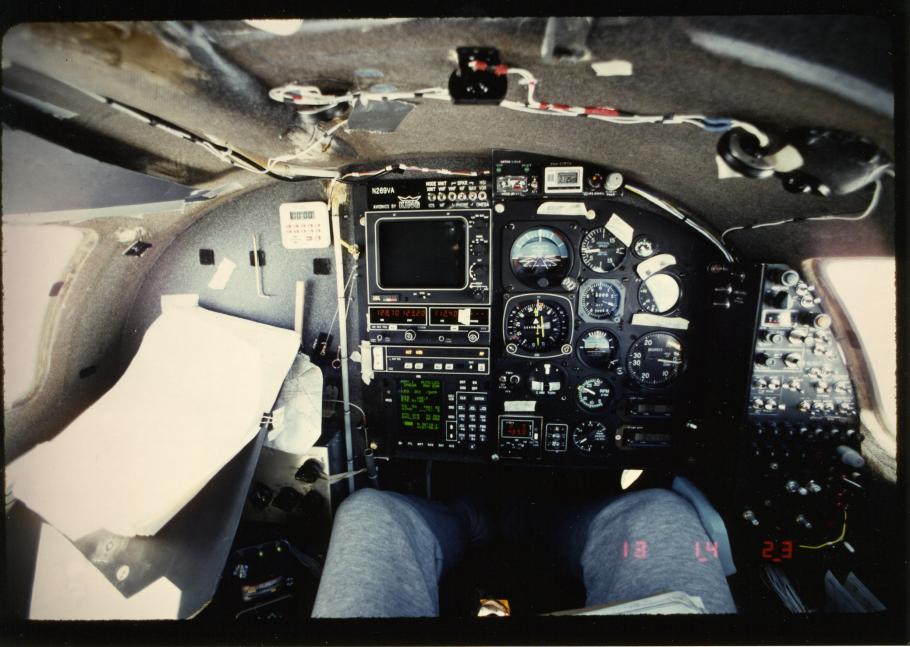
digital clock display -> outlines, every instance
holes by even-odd
[[[570,172],[557,172],[557,184],[562,185],[573,185],[578,183],[578,173],[574,171]]]
[[[501,427],[501,437],[506,438],[530,438],[532,434],[532,420],[504,420]]]

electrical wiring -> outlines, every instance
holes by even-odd
[[[686,224],[694,229],[707,239],[723,253],[727,261],[734,261],[734,256],[726,247],[722,241],[696,222],[689,216],[683,213],[680,209],[669,202],[652,194],[641,188],[627,183],[624,185],[626,189],[666,211]]]
[[[323,402],[328,402],[337,403],[357,409],[361,415],[361,428],[363,429],[365,446],[369,447],[368,435],[366,422],[367,418],[365,411],[359,406],[351,402],[345,402],[344,400],[336,399],[324,399]]]
[[[839,220],[850,221],[858,221],[866,218],[873,213],[879,201],[882,184],[881,180],[876,180],[872,197],[863,213],[857,216],[830,215],[806,217],[797,217],[768,222],[749,225],[731,227],[725,230],[721,235],[721,241],[725,241],[726,236],[735,231],[744,230],[752,230],[761,228],[777,226],[794,222]]]
[[[374,178],[384,174],[396,171],[401,172],[413,172],[428,173],[451,176],[479,177],[489,175],[490,171],[486,169],[479,171],[442,169],[422,167],[403,164],[391,164],[382,168],[369,171],[358,171],[345,173],[338,178],[341,182],[351,178],[359,179],[366,178]]]
[[[289,159],[297,159],[310,151],[314,147],[329,137],[347,121],[342,122],[326,132],[306,149],[288,156],[271,157],[264,166],[247,156],[233,149],[230,145],[217,143],[152,114],[99,94],[71,85],[75,89],[123,114],[169,134],[199,146],[223,162],[256,174],[266,174],[283,180],[300,180],[318,177],[334,178],[338,175],[337,171],[324,169],[308,168],[298,168],[293,176],[274,171],[275,163]]]
[[[407,92],[377,92],[363,91],[351,92],[340,95],[324,95],[316,86],[306,86],[293,83],[289,83],[269,90],[269,97],[274,100],[283,103],[309,107],[309,109],[298,111],[304,115],[308,115],[326,111],[345,103],[353,103],[360,102],[365,104],[371,101],[386,101],[416,99],[435,99],[449,101],[451,97],[445,88],[437,87],[425,88],[420,90]]]
[[[527,96],[524,102],[505,100],[498,105],[509,109],[524,112],[588,118],[618,124],[689,124],[710,132],[722,132],[739,126],[757,137],[761,145],[766,145],[769,140],[766,134],[752,124],[737,119],[708,117],[704,115],[643,115],[626,112],[612,106],[601,105],[593,106],[575,106],[563,103],[554,103],[539,101],[534,95],[539,81],[530,71],[502,64],[493,66],[481,61],[472,61],[469,65],[475,71],[489,71],[498,76],[510,74],[520,76],[519,84],[527,86]]]
[[[840,535],[835,539],[815,546],[803,545],[799,545],[799,548],[814,550],[820,549],[831,546],[843,541],[845,537],[847,526],[847,510],[844,508],[844,517],[843,526]]]

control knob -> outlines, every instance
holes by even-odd
[[[413,341],[415,340],[417,336],[415,331],[409,329],[404,331],[404,339],[407,341]]]
[[[772,367],[777,365],[777,360],[775,357],[771,356],[766,353],[758,353],[755,358],[756,363],[768,367]]]
[[[813,525],[803,514],[799,514],[796,518],[796,523],[808,530],[813,528]]]
[[[472,343],[476,343],[480,338],[480,333],[476,331],[472,330],[468,332],[467,336],[467,340]]]
[[[792,287],[797,285],[800,279],[799,275],[795,270],[790,269],[779,272],[777,276],[777,282],[786,287]]]
[[[821,330],[828,330],[832,324],[832,319],[830,315],[823,313],[804,312],[799,317],[799,321],[803,324]]]
[[[784,364],[789,368],[799,368],[802,364],[803,360],[801,355],[798,353],[790,353],[784,357]]]
[[[762,334],[762,340],[766,343],[773,344],[777,345],[783,343],[785,339],[784,335],[778,331],[764,331]]]
[[[488,269],[485,263],[476,263],[471,265],[469,273],[472,280],[479,282],[485,282],[488,277]]]

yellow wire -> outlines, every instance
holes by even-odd
[[[838,543],[844,539],[846,531],[847,523],[847,511],[845,508],[844,513],[844,521],[842,530],[840,536],[836,539],[816,546],[800,545],[797,547],[808,549],[820,549],[825,547],[831,545]]]

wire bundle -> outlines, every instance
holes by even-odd
[[[481,61],[472,61],[469,65],[474,71],[489,71],[498,76],[512,74],[522,77],[518,84],[528,86],[526,102],[504,100],[499,105],[506,108],[523,112],[589,118],[616,124],[690,124],[711,132],[722,132],[734,127],[740,127],[758,137],[759,141],[767,143],[768,137],[752,124],[729,118],[712,118],[702,115],[643,115],[626,112],[611,106],[574,106],[562,103],[550,103],[537,100],[534,95],[539,81],[531,72],[525,69],[501,65],[491,66]]]

